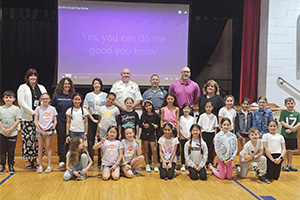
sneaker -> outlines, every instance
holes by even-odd
[[[42,173],[43,172],[43,168],[44,167],[40,166],[38,167],[36,172],[38,173]]]
[[[139,173],[135,170],[137,169],[132,169],[133,175],[135,176],[139,176]]]
[[[239,172],[241,171],[240,164],[236,164],[235,166],[237,170],[237,173],[241,173]]]
[[[14,170],[13,165],[9,165],[9,174],[14,174],[15,172],[15,168]]]
[[[185,165],[182,165],[180,169],[180,171],[185,172],[186,170]]]
[[[84,175],[82,175],[76,178],[77,180],[81,181],[85,179],[86,179],[86,174]]]
[[[260,172],[260,170],[257,166],[253,166],[253,170],[255,171],[258,176]]]
[[[154,166],[154,172],[159,172],[159,169],[156,163]]]
[[[264,176],[259,176],[258,181],[260,181],[264,183],[268,184],[271,182]]]
[[[289,172],[290,170],[288,166],[283,166],[282,169],[282,171],[285,171]]]
[[[151,169],[149,164],[147,164],[145,170],[147,172],[151,172]]]
[[[61,168],[65,167],[65,162],[60,162],[59,165],[60,169]]]
[[[298,171],[298,169],[294,167],[292,165],[287,168],[291,171]]]
[[[45,173],[49,173],[52,172],[53,168],[52,166],[48,166],[46,170],[45,169]]]
[[[0,172],[0,174],[3,174],[6,170],[5,171],[5,166],[3,165],[1,165]]]

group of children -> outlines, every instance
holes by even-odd
[[[186,171],[186,163],[191,180],[207,180],[206,170],[211,170],[215,176],[221,179],[231,179],[233,168],[233,160],[238,150],[237,138],[241,141],[242,149],[239,158],[240,162],[236,166],[239,177],[245,178],[249,170],[250,163],[253,162],[253,168],[259,176],[258,180],[267,183],[273,179],[277,180],[280,174],[282,161],[287,161],[288,165],[283,166],[283,171],[298,171],[292,164],[292,152],[298,150],[297,131],[300,126],[300,114],[294,110],[295,102],[292,98],[285,99],[286,111],[282,111],[279,120],[282,126],[281,135],[276,133],[279,124],[273,119],[272,112],[266,106],[267,100],[264,96],[258,99],[259,109],[253,113],[249,111],[250,100],[246,98],[242,100],[241,105],[242,109],[237,112],[233,109],[234,103],[234,97],[229,95],[224,98],[225,106],[219,110],[218,117],[212,114],[213,106],[212,102],[205,102],[205,112],[196,118],[190,115],[192,109],[189,103],[185,103],[182,108],[182,116],[174,93],[170,92],[166,94],[159,116],[155,111],[152,101],[145,100],[142,105],[142,112],[141,119],[133,108],[134,100],[129,97],[125,99],[126,110],[121,111],[113,104],[116,97],[115,93],[109,93],[106,98],[106,105],[100,107],[98,111],[99,115],[97,135],[98,141],[92,149],[101,149],[102,173],[103,180],[107,180],[111,177],[115,180],[119,179],[120,173],[129,178],[139,175],[135,168],[145,160],[147,173],[152,170],[149,163],[149,150],[151,149],[154,162],[154,171],[159,172],[161,179],[173,179],[175,172],[175,168],[181,151],[181,171]],[[82,96],[76,92],[72,96],[73,107],[69,108],[66,113],[67,118],[66,129],[66,143],[71,143],[67,154],[66,169],[64,180],[75,178],[79,180],[85,179],[88,170],[93,163],[84,147],[83,142],[87,137],[88,127],[87,123],[88,111],[82,107]],[[0,106],[1,166],[0,173],[5,172],[6,154],[8,154],[9,173],[14,173],[14,151],[16,143],[17,132],[16,128],[21,118],[19,109],[12,104],[15,99],[13,91],[6,91],[3,96],[4,106]],[[57,112],[50,104],[50,94],[45,93],[40,96],[41,105],[35,111],[34,120],[39,147],[38,157],[40,164],[36,172],[43,172],[42,161],[44,141],[45,139],[45,148],[48,153],[48,166],[45,171],[50,173],[53,169],[51,165],[51,141],[57,122],[56,118]],[[217,170],[213,166],[215,152],[217,156]],[[263,148],[266,156],[263,156]],[[257,161],[261,167],[258,168]]]

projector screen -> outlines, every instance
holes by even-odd
[[[189,4],[183,4],[140,3],[125,2],[84,1],[58,1],[58,66],[57,75],[58,81],[63,77],[71,77],[75,84],[90,85],[93,78],[100,77],[105,85],[112,85],[115,81],[120,80],[120,72],[125,67],[131,70],[131,79],[141,85],[150,85],[149,80],[151,75],[155,73],[160,76],[161,85],[169,85],[180,78],[180,74],[181,68],[188,65],[188,41],[189,19]]]

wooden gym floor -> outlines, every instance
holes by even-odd
[[[181,199],[244,199],[262,199],[266,200],[279,199],[300,199],[300,171],[296,172],[282,172],[278,181],[274,181],[268,184],[258,182],[254,172],[250,171],[246,179],[242,179],[238,178],[234,170],[232,180],[219,180],[208,171],[208,181],[193,181],[189,179],[188,172],[181,172],[177,170],[175,179],[166,181],[159,178],[159,173],[152,172],[146,173],[143,165],[137,170],[142,176],[129,179],[122,177],[117,181],[110,180],[105,182],[101,178],[101,170],[95,165],[89,170],[87,179],[82,181],[70,180],[72,181],[63,181],[63,177],[64,171],[60,171],[58,167],[58,157],[54,155],[52,160],[54,169],[52,173],[48,174],[44,173],[38,174],[32,169],[25,169],[25,162],[20,156],[16,156],[15,161],[16,161],[15,168],[17,172],[13,175],[10,175],[6,172],[0,176],[0,200],[6,199],[10,200],[19,199],[64,199],[111,199],[115,200],[120,199]],[[300,155],[295,155],[293,161],[295,167],[300,169]],[[44,171],[47,165],[47,157],[44,157],[43,161]],[[235,164],[239,158],[235,157]]]

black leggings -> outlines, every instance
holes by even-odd
[[[200,169],[202,170],[198,171],[191,167],[188,167],[189,175],[192,180],[197,180],[199,179],[203,180],[207,180],[207,175],[206,171],[204,167]]]
[[[213,164],[214,158],[214,148],[213,139],[215,134],[214,133],[213,131],[212,133],[206,132],[202,132],[202,136],[204,141],[206,142],[208,149],[208,159],[206,164],[210,164],[209,163]]]
[[[280,176],[281,166],[282,161],[278,164],[276,164],[273,162],[266,156],[267,158],[267,171],[266,175],[268,179],[271,179],[278,180],[279,176]],[[280,157],[281,154],[271,154],[273,157],[275,159],[279,157]]]
[[[168,170],[167,170],[162,167],[162,163],[161,162],[159,170],[160,172],[160,178],[163,179],[167,178],[170,179],[174,178],[176,163],[172,162],[172,168]],[[167,162],[166,164],[168,164]]]
[[[91,158],[94,163],[94,151],[93,147],[95,143],[95,139],[97,128],[97,124],[93,122],[93,121],[88,118],[88,133],[87,137],[88,143],[88,151],[89,155]],[[101,163],[100,149],[98,149],[98,166]],[[93,115],[94,119],[98,120],[98,115]],[[99,162],[100,160],[100,163]]]
[[[185,165],[185,157],[184,152],[185,154],[184,149],[185,143],[188,141],[185,139],[180,139],[181,151],[181,164],[184,165]]]

